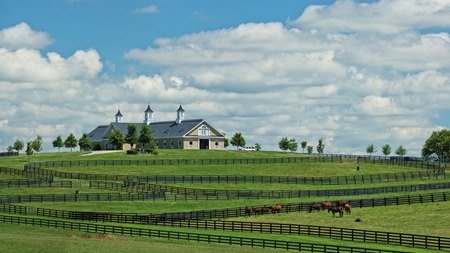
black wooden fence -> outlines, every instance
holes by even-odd
[[[403,233],[356,229],[296,224],[272,223],[229,221],[207,220],[165,220],[150,219],[151,215],[101,213],[57,210],[2,204],[0,207],[0,212],[18,214],[28,214],[49,217],[54,217],[66,219],[87,220],[106,222],[113,222],[143,224],[150,224],[160,226],[165,226],[189,228],[212,230],[264,233],[279,234],[302,235],[322,237],[360,242],[367,242],[378,243],[443,250],[450,249],[450,238],[444,237]]]
[[[278,176],[229,176],[225,175],[197,176],[164,176],[141,176],[123,175],[101,174],[78,173],[57,171],[53,170],[36,168],[28,171],[28,176],[39,178],[50,178],[57,177],[70,179],[91,180],[118,181],[126,181],[130,183],[146,183],[150,182],[167,184],[168,183],[226,183],[230,184],[245,183],[264,183],[302,184],[325,185],[359,184],[372,183],[392,182],[414,180],[445,179],[447,174],[440,174],[433,171],[415,171],[394,173],[372,174],[368,174],[347,176],[325,177],[300,177]],[[14,170],[9,172],[15,172]]]
[[[112,234],[133,236],[162,238],[202,242],[257,247],[291,250],[306,252],[362,252],[366,253],[373,252],[400,252],[402,251],[356,247],[322,244],[317,244],[298,242],[278,240],[231,236],[208,234],[181,232],[160,230],[108,225],[64,221],[22,217],[12,216],[0,215],[0,222],[7,223],[66,229],[75,230],[89,233]]]
[[[19,152],[13,151],[10,151],[6,152],[0,152],[0,157],[9,156],[18,156],[19,154]]]
[[[72,188],[72,181],[46,181],[31,179],[11,179],[7,180],[0,180],[0,188],[4,188],[17,187],[21,188],[28,187],[26,188],[35,187],[65,187]]]
[[[199,199],[202,196],[207,196],[211,197],[218,196],[222,196],[227,199],[250,199],[254,198],[258,199],[265,198],[290,198],[311,197],[350,196],[406,192],[449,189],[450,187],[450,182],[446,182],[429,184],[403,185],[365,188],[338,189],[336,190],[231,190],[209,189],[203,189],[189,188],[152,184],[137,184],[132,186],[128,185],[127,187],[120,183],[101,181],[89,181],[89,187],[97,189],[106,189],[120,191],[153,192],[162,192],[180,195],[198,196]]]
[[[78,167],[99,166],[130,166],[134,165],[143,166],[166,165],[226,165],[249,164],[269,164],[292,163],[340,163],[349,159],[367,163],[367,162],[374,163],[396,165],[419,168],[430,169],[435,169],[439,167],[439,164],[418,159],[414,160],[402,160],[373,156],[336,155],[334,154],[330,154],[332,155],[292,157],[268,158],[221,159],[162,159],[140,160],[88,160],[66,161],[55,161],[37,162],[26,165],[26,168],[38,168],[61,167],[70,167],[74,166]]]

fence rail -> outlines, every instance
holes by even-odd
[[[433,171],[415,171],[394,173],[372,174],[344,176],[328,177],[301,177],[279,176],[229,176],[225,175],[197,176],[169,176],[165,175],[159,176],[139,176],[123,175],[101,174],[78,173],[58,171],[47,169],[36,168],[27,171],[29,177],[42,178],[51,178],[56,177],[70,179],[114,181],[126,181],[129,183],[148,183],[150,182],[167,184],[168,183],[225,183],[229,184],[248,183],[288,184],[302,184],[325,185],[360,184],[371,183],[394,182],[401,181],[416,180],[439,179],[445,179],[447,174],[440,174]],[[16,172],[14,169],[9,172]]]
[[[18,156],[19,154],[19,152],[13,151],[9,152],[0,152],[0,157],[9,156]]]
[[[433,169],[439,168],[439,164],[419,159],[410,160],[402,159],[403,160],[387,158],[378,156],[362,156],[350,155],[328,154],[329,155],[313,156],[291,157],[269,158],[256,158],[234,159],[162,159],[140,160],[88,160],[66,161],[55,161],[37,162],[28,164],[27,168],[69,167],[76,166],[76,167],[89,166],[130,166],[134,165],[143,166],[168,165],[225,165],[248,164],[257,164],[302,163],[340,163],[347,159],[355,160],[358,162],[365,162],[405,166],[418,168]]]
[[[229,221],[205,220],[163,220],[151,219],[150,215],[126,214],[100,213],[56,210],[14,205],[0,204],[0,212],[26,215],[26,214],[66,219],[85,220],[91,220],[99,222],[110,222],[144,224],[150,224],[158,226],[165,226],[189,228],[212,230],[264,233],[279,234],[302,235],[322,237],[360,242],[372,242],[379,243],[441,250],[450,249],[450,238],[444,237],[403,233],[390,232],[334,227],[294,224]]]
[[[151,237],[203,242],[256,247],[271,248],[289,250],[293,250],[305,252],[363,252],[367,253],[374,252],[401,252],[401,251],[356,247],[322,244],[317,244],[298,242],[277,240],[254,238],[195,233],[182,232],[159,230],[118,226],[104,225],[98,224],[74,222],[23,217],[0,215],[0,222],[6,223],[58,228],[76,230],[89,233],[112,234],[146,237]]]
[[[25,188],[38,187],[63,187],[72,188],[72,181],[46,181],[30,179],[11,179],[9,180],[0,180],[0,188],[20,187],[22,188],[27,187]]]
[[[96,189],[106,189],[120,191],[145,192],[162,192],[180,195],[203,196],[208,196],[212,197],[217,196],[226,196],[230,199],[251,198],[289,198],[333,196],[350,196],[406,192],[449,189],[450,187],[450,182],[447,182],[428,184],[405,185],[365,188],[338,189],[336,190],[255,190],[231,190],[209,189],[202,189],[178,187],[164,185],[150,184],[138,184],[126,187],[124,184],[111,182],[99,181],[89,181],[89,187]]]

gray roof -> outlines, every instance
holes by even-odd
[[[101,140],[103,137],[109,125],[100,125],[88,134],[88,138],[91,140]]]
[[[184,110],[181,105],[180,105],[177,111],[177,112],[181,112],[179,111],[184,112]]]
[[[150,106],[149,104],[145,112],[153,112],[153,111],[150,107]]]
[[[195,127],[205,120],[202,119],[193,119],[189,120],[183,120],[180,124],[176,124],[176,121],[151,122],[150,127],[153,137],[156,138],[181,137],[185,135]],[[109,125],[103,125],[99,126],[89,133],[88,136],[91,141],[100,140],[106,138],[106,131],[110,125],[115,129],[120,130],[124,136],[128,131],[128,125],[132,124],[136,126],[138,134],[145,123],[119,123],[114,122]]]
[[[115,116],[119,116],[122,117],[123,116],[120,111],[119,109],[117,113]]]

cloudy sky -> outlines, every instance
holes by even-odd
[[[17,139],[28,141],[39,135],[43,136],[46,151],[51,151],[51,141],[60,134],[64,139],[71,132],[78,136],[89,132],[98,125],[112,122],[119,107],[126,122],[142,122],[148,102],[155,112],[155,120],[174,120],[180,103],[186,111],[186,118],[204,118],[231,137],[237,131],[242,132],[248,144],[260,143],[265,150],[276,150],[280,139],[285,136],[316,145],[319,138],[325,138],[325,153],[365,153],[365,147],[373,142],[380,152],[382,144],[390,144],[394,149],[402,144],[410,155],[419,155],[421,147],[432,131],[450,127],[450,0],[312,1],[226,0],[138,0],[134,1],[84,0],[50,0],[44,1],[2,0],[0,6],[0,149],[4,150]]]

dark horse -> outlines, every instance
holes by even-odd
[[[320,204],[316,204],[314,203],[308,206],[308,212],[310,213],[314,211],[320,212],[319,211],[321,210],[321,206]]]
[[[340,202],[339,200],[339,206],[342,207],[343,207],[347,204],[349,204],[349,202],[345,200],[341,200]]]
[[[246,207],[245,210],[245,214],[249,216],[251,216],[251,215],[254,210],[254,208],[248,207]]]
[[[352,208],[351,204],[346,204],[344,207],[345,213],[347,214],[351,214],[351,210]]]
[[[342,207],[338,207],[335,206],[331,207],[328,211],[328,212],[332,212],[333,216],[335,216],[335,213],[339,213],[339,217],[343,217],[343,209]]]

